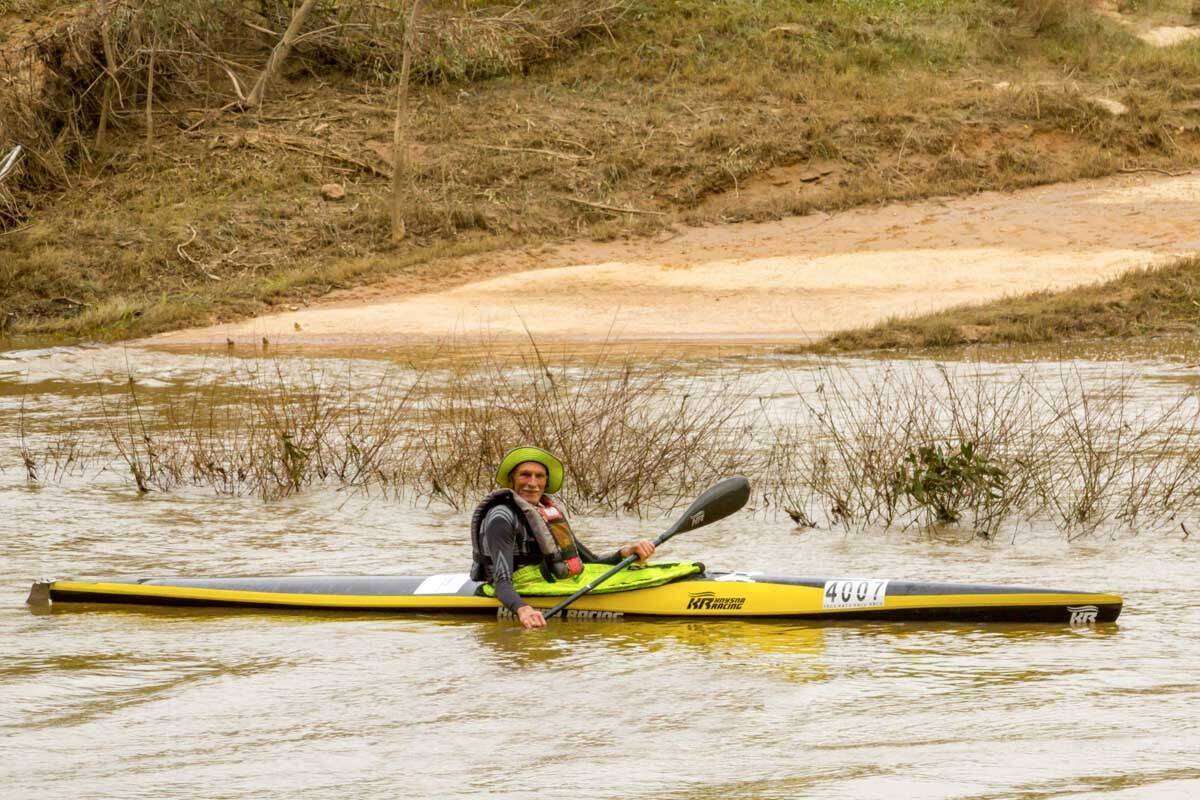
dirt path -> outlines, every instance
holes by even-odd
[[[470,272],[486,277],[472,283],[428,294],[401,294],[385,285],[343,294],[322,305],[244,322],[163,334],[146,343],[172,345],[256,343],[265,335],[274,343],[345,346],[402,343],[429,339],[525,336],[526,326],[539,339],[583,341],[604,337],[658,341],[798,341],[888,318],[1041,289],[1059,289],[1108,278],[1128,269],[1200,250],[1200,173],[1177,177],[1141,174],[1025,190],[857,209],[844,213],[681,230],[654,240],[562,246],[537,255],[519,250],[471,259]]]

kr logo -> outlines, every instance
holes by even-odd
[[[1069,620],[1069,625],[1087,625],[1095,623],[1099,610],[1097,606],[1091,605],[1083,606],[1068,606],[1067,609],[1070,615]]]

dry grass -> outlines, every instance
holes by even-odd
[[[342,2],[305,42],[259,116],[206,116],[237,98],[228,69],[243,85],[263,59],[271,39],[234,19],[197,43],[189,33],[214,4],[157,4],[175,23],[122,27],[125,77],[109,149],[92,153],[98,51],[81,26],[61,59],[69,79],[55,93],[61,154],[27,158],[18,201],[23,229],[0,236],[0,300],[16,332],[112,338],[247,314],[356,283],[405,274],[415,288],[440,286],[446,268],[430,256],[580,236],[609,237],[647,233],[668,222],[761,219],[858,204],[1095,176],[1135,164],[1174,169],[1195,163],[1200,144],[1194,111],[1200,68],[1188,47],[1150,51],[1117,24],[1091,14],[1047,15],[1036,25],[1018,8],[974,0],[838,3],[660,1],[606,5],[527,4],[512,14],[456,3],[435,4],[421,73],[430,81],[414,93],[414,189],[404,213],[410,237],[399,249],[389,244],[387,204],[391,74],[397,43],[388,26],[361,28],[374,6]],[[143,121],[148,42],[191,41],[172,61],[161,50],[155,104],[155,148],[145,151]],[[820,161],[839,167],[828,178],[779,187],[755,178],[771,168]],[[1132,105],[1132,114],[1111,118],[1084,98],[1101,93]],[[320,200],[319,185],[343,183],[349,198],[341,205]],[[285,3],[266,3],[266,25],[276,30]],[[663,217],[609,211],[595,204],[665,212]],[[1009,92],[991,88],[1000,79],[1016,84]],[[66,192],[36,190],[66,180]]]
[[[1078,28],[1084,26],[1091,11],[1091,4],[1085,0],[1017,0],[1016,6],[1020,23],[1032,33],[1036,35],[1058,28]]]
[[[108,156],[95,132],[104,114],[119,128],[136,128],[162,104],[178,98],[201,104],[211,120],[248,92],[276,37],[289,21],[292,3],[275,0],[253,3],[112,0],[107,19],[83,3],[61,5],[38,27],[0,51],[0,142],[17,141],[34,156],[17,181],[31,190],[70,185],[72,173]],[[478,80],[523,70],[531,64],[573,47],[584,37],[605,32],[629,10],[626,0],[603,3],[544,4],[539,12],[519,7],[504,11],[471,10],[471,3],[431,2],[418,31],[415,76],[426,81]],[[318,6],[297,44],[293,71],[345,71],[380,85],[391,81],[400,61],[404,4],[398,0],[381,3],[347,0]],[[117,67],[110,76],[104,51],[105,20]],[[102,113],[106,85],[115,85],[113,107]]]
[[[805,351],[838,352],[896,348],[935,348],[981,343],[1035,343],[1111,337],[1123,338],[1162,335],[1192,335],[1200,334],[1200,258],[1192,257],[1162,267],[1132,271],[1105,283],[1057,292],[1038,292],[981,305],[963,306],[915,317],[891,319],[871,327],[832,334]]]

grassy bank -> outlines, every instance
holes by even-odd
[[[0,333],[118,338],[256,313],[273,305],[300,303],[335,288],[401,275],[415,292],[466,279],[444,256],[582,237],[606,238],[650,233],[668,223],[760,219],[868,203],[1097,176],[1138,165],[1177,170],[1200,162],[1200,47],[1149,48],[1118,22],[1071,0],[1001,3],[978,0],[821,0],[800,5],[782,0],[633,0],[614,6],[604,23],[554,38],[540,35],[561,4],[524,4],[539,47],[513,34],[483,53],[461,45],[502,15],[477,2],[431,3],[417,55],[410,156],[416,174],[403,211],[409,235],[399,246],[389,240],[388,212],[393,84],[401,28],[392,16],[364,39],[352,25],[300,42],[260,113],[215,115],[259,69],[275,39],[265,33],[215,36],[203,43],[209,55],[160,61],[147,143],[145,115],[150,42],[183,35],[171,17],[143,20],[127,65],[130,70],[104,144],[97,147],[97,95],[103,55],[78,19],[61,22],[54,40],[79,44],[38,56],[62,68],[52,91],[75,100],[67,116],[59,102],[17,173],[0,186]],[[73,3],[25,2],[21,13],[66,14]],[[0,149],[34,127],[0,123]],[[1122,102],[1130,111],[1116,117],[1093,101],[1096,96]],[[345,200],[325,200],[320,187],[333,182],[345,189]],[[359,13],[345,1],[326,13]],[[283,15],[289,4],[258,3]],[[280,30],[279,16],[256,27]],[[188,4],[193,17],[212,4]]]
[[[1200,335],[1200,258],[1188,258],[1163,267],[1134,270],[1108,282],[1057,292],[1037,292],[981,305],[963,306],[920,316],[891,319],[874,326],[834,334],[804,350],[825,353],[897,348],[931,348],[978,344],[1022,344],[1104,338],[1124,338],[1170,335]]]

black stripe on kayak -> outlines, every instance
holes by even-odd
[[[1067,624],[1071,616],[1071,605],[1035,605],[893,609],[859,609],[835,614],[789,615],[790,618],[808,618],[826,620],[868,620],[891,621],[1004,622],[1056,623]],[[1094,604],[1098,610],[1094,622],[1101,623],[1115,622],[1121,613],[1122,604]]]
[[[1022,586],[920,582],[916,582],[878,578],[867,578],[863,576],[819,578],[749,575],[754,583],[803,586],[821,589],[830,581],[881,580],[888,580],[886,596],[905,596],[918,595],[923,596],[984,594],[991,595],[1014,594],[1095,594],[1095,591],[1075,591],[1058,588],[1051,589]],[[704,576],[690,576],[682,580],[719,580],[722,575],[739,573],[709,573]],[[737,581],[727,581],[733,585]]]
[[[107,605],[170,606],[222,608],[270,609],[279,611],[296,610],[314,610],[343,613],[389,613],[418,614],[427,612],[441,614],[466,614],[483,613],[495,616],[498,607],[491,606],[471,607],[449,607],[432,605],[427,607],[372,606],[331,606],[327,604],[314,604],[267,602],[249,602],[150,595],[132,595],[97,592],[81,592],[50,589],[51,602],[90,603]]]
[[[933,622],[1018,622],[1067,624],[1071,616],[1071,604],[1056,605],[970,606],[928,608],[870,609],[729,617],[718,615],[655,614],[647,615],[623,612],[624,618],[682,618],[715,622],[738,620],[753,621],[776,619],[807,619],[816,622],[854,620]],[[370,613],[496,614],[496,607],[331,607],[327,605],[260,602],[245,602],[149,595],[132,595],[69,591],[50,589],[51,600],[60,602],[132,605],[289,610],[310,610]],[[1116,622],[1122,610],[1122,604],[1094,604],[1097,610],[1094,621],[1100,623]]]

